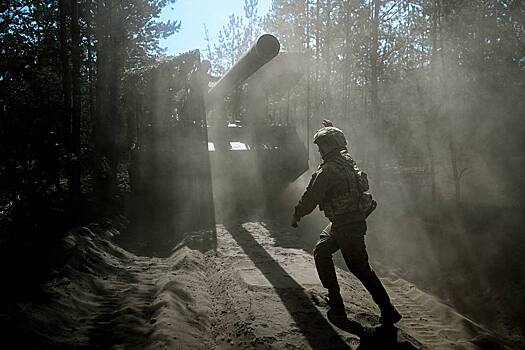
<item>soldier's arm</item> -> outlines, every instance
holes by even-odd
[[[311,213],[322,200],[325,195],[330,183],[330,167],[323,167],[312,175],[310,182],[307,187],[298,204],[295,208],[295,217],[298,219]]]

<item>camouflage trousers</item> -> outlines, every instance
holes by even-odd
[[[370,266],[368,259],[365,242],[366,227],[366,221],[359,221],[341,226],[333,227],[331,223],[324,229],[320,235],[320,239],[316,245],[314,251],[314,257],[317,271],[323,286],[332,291],[339,291],[340,288],[337,279],[334,264],[331,256],[340,249],[347,265],[349,269],[361,282],[371,295],[376,304],[382,309],[387,308],[391,305],[389,297],[383,285],[375,273]]]

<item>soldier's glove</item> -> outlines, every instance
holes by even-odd
[[[331,121],[327,119],[323,119],[322,123],[323,127],[332,127],[333,125],[332,121]]]
[[[298,223],[300,219],[301,218],[298,218],[295,214],[295,212],[292,216],[291,222],[291,226],[294,228],[297,228],[298,227]]]

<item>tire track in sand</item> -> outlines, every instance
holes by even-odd
[[[456,312],[455,310],[441,302],[436,298],[420,290],[412,284],[402,279],[381,278],[389,293],[393,302],[403,316],[398,326],[419,341],[427,348],[439,350],[452,349],[511,349],[505,341],[499,338],[495,334]]]

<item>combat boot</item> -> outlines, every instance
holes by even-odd
[[[328,298],[327,302],[330,308],[336,310],[344,310],[345,306],[341,295],[339,291],[340,290],[329,290],[328,294]]]
[[[402,316],[396,309],[392,304],[388,305],[388,306],[381,308],[381,312],[380,323],[384,325],[388,325],[388,324],[392,325],[400,321],[402,317]]]

